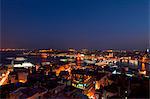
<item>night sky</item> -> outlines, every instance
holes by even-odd
[[[1,44],[3,48],[56,48],[60,49],[69,48],[73,48],[80,49],[78,48],[99,49],[144,49],[148,47],[148,18],[149,18],[148,14],[148,10],[149,0],[2,0],[2,27]]]

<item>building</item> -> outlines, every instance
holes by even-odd
[[[82,93],[88,96],[89,97],[94,96],[94,94],[93,90],[95,82],[94,83],[94,78],[91,76],[87,75],[82,72],[82,70],[80,71],[81,70],[77,70],[73,72],[72,73],[72,78],[71,76],[72,80],[72,86],[76,87],[77,88],[82,89]]]

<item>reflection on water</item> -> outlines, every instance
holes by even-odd
[[[138,62],[137,66],[136,64],[132,64],[128,62],[121,62],[117,64],[122,67],[123,66],[129,66],[127,67],[131,68],[144,71],[147,70],[145,71],[150,71],[150,65],[148,63],[144,63],[139,61]]]
[[[140,70],[144,71],[147,70],[145,71],[150,71],[150,65],[147,63],[142,63],[140,62],[138,66],[138,70],[139,68]]]

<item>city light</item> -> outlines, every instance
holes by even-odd
[[[23,63],[21,64],[14,64],[14,67],[26,67],[24,68],[28,67],[32,67],[35,66],[31,63]]]

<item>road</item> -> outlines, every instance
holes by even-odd
[[[3,76],[0,82],[0,86],[4,84],[4,83],[7,79],[9,75],[10,71],[7,71],[4,77]]]

